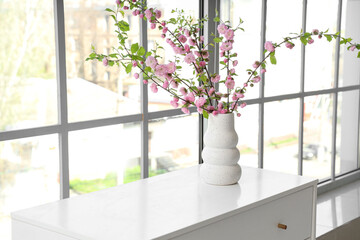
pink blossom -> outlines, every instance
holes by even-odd
[[[227,109],[222,109],[221,111],[220,109],[220,114],[226,114],[228,112]]]
[[[157,19],[161,18],[161,11],[159,10],[155,10],[155,14]]]
[[[292,49],[295,45],[293,43],[287,42],[286,42],[285,46],[290,49]]]
[[[160,23],[162,24],[160,25],[165,26],[166,24],[166,22],[164,21]]]
[[[209,89],[211,90],[208,91],[209,96],[212,96],[215,91],[215,89],[213,87]]]
[[[227,29],[224,35],[227,40],[232,40],[234,36],[234,31],[232,29],[228,29],[228,31]]]
[[[187,29],[186,28],[184,32],[187,37],[190,37],[190,31]]]
[[[204,61],[200,61],[199,64],[200,67],[202,67],[206,66],[206,62]]]
[[[120,5],[120,0],[116,0],[116,4],[119,5]]]
[[[199,108],[197,108],[197,112],[200,114],[203,114],[203,109]]]
[[[220,50],[225,51],[230,51],[232,48],[232,43],[230,42],[226,42],[222,43],[222,45],[220,46]]]
[[[169,28],[165,27],[162,29],[162,31],[164,34],[167,33],[168,29]]]
[[[266,72],[266,69],[261,69],[260,73],[261,71],[261,75],[262,74]]]
[[[266,41],[265,45],[265,49],[269,51],[270,52],[274,52],[275,51],[275,47],[273,45],[271,41]]]
[[[167,68],[168,72],[167,73],[171,74],[175,72],[176,70],[176,66],[174,62],[171,62],[167,64]]]
[[[223,108],[223,103],[221,102],[217,104],[219,105],[217,106],[219,110],[222,110]]]
[[[202,51],[201,53],[204,59],[208,58],[209,56],[209,52],[207,51]]]
[[[190,114],[190,112],[188,108],[184,107],[180,109],[182,110],[182,112],[186,114]]]
[[[236,61],[233,61],[233,65],[235,68],[238,64],[238,60],[234,60]]]
[[[147,80],[143,80],[144,85],[145,84],[148,84],[148,81]]]
[[[177,46],[174,46],[173,49],[176,54],[183,54],[184,52],[185,51],[181,48]]]
[[[244,103],[241,103],[240,107],[243,108],[247,106],[246,102],[242,102]]]
[[[310,38],[308,41],[308,44],[310,44],[314,43],[314,40]]]
[[[261,82],[259,81],[261,80],[260,76],[257,76],[255,77],[251,80],[255,83]]]
[[[140,14],[140,11],[137,9],[136,11],[135,9],[136,15],[138,15]]]
[[[352,45],[349,49],[349,50],[354,51],[356,49],[356,45]]]
[[[165,38],[167,36],[165,34],[161,34],[161,38]]]
[[[249,85],[246,83],[244,83],[243,86],[246,87]]]
[[[318,35],[318,38],[321,39],[322,37],[322,35]]]
[[[214,111],[212,112],[213,116],[217,116],[218,115],[218,111]]]
[[[185,100],[188,102],[194,102],[195,101],[195,97],[193,92],[189,92],[191,93],[187,94],[187,96],[185,96]]]
[[[226,57],[223,61],[225,62],[223,63],[227,63],[228,61],[228,59]]]
[[[199,51],[194,51],[194,52],[197,57],[201,57],[201,55]]]
[[[130,8],[128,6],[124,6],[123,8],[124,10],[128,10]]]
[[[200,36],[199,39],[200,42],[203,42],[204,40],[204,36]]]
[[[155,29],[156,28],[156,24],[155,23],[151,23],[150,27],[151,29]]]
[[[178,38],[180,42],[185,43],[187,40],[186,36],[184,35],[180,35]]]
[[[230,79],[226,80],[225,85],[228,89],[233,89],[235,85],[235,81],[233,80],[228,80]]]
[[[231,70],[230,68],[230,73],[233,74],[235,73],[235,69],[233,67]]]
[[[144,18],[144,14],[140,13],[142,14],[139,14],[140,19],[141,18]]]
[[[245,97],[244,94],[240,93],[235,93],[238,98],[244,98]]]
[[[134,12],[133,10],[132,14],[133,16],[137,16],[138,15],[135,10]]]
[[[108,59],[106,58],[104,58],[102,62],[104,66],[108,66]]]
[[[157,93],[158,91],[157,85],[154,83],[152,83],[150,87],[153,93]]]
[[[231,105],[231,109],[237,110],[238,106],[239,105],[235,102],[234,101]]]
[[[163,83],[163,88],[166,88],[164,89],[168,88],[169,84],[169,83],[166,79]]]
[[[152,56],[148,56],[145,63],[147,63],[145,64],[153,69],[155,69],[155,68],[157,64],[157,60]]]
[[[199,108],[200,108],[205,104],[207,100],[203,97],[201,97],[197,99],[195,103],[195,105]]]
[[[196,45],[196,41],[194,39],[190,38],[188,39],[189,45],[194,46]]]
[[[226,52],[222,51],[220,53],[220,57],[224,57],[225,53]]]
[[[139,78],[139,74],[137,73],[135,73],[134,76],[135,79],[138,79]]]
[[[168,73],[168,69],[167,65],[163,64],[160,64],[156,66],[155,71],[155,75],[159,76],[162,77],[160,76],[164,76]]]
[[[259,61],[255,61],[253,65],[251,65],[255,68],[258,68],[260,66],[260,62]]]
[[[173,88],[178,88],[178,83],[175,81],[171,81],[170,83]]]
[[[152,14],[151,10],[147,9],[146,11],[145,9],[145,15],[148,20],[151,20]]]
[[[184,45],[185,52],[190,52],[190,46],[187,44]]]
[[[132,61],[132,66],[135,67],[137,66],[137,61],[135,60]]]
[[[219,82],[220,78],[220,75],[216,75],[216,76],[211,78],[211,82],[215,83]]]
[[[182,86],[179,90],[182,95],[185,96],[187,95],[187,89],[183,87]]]
[[[184,61],[189,64],[190,64],[194,62],[195,62],[195,56],[191,53],[189,53],[185,56]]]
[[[314,35],[318,35],[319,34],[319,30],[317,29],[313,29],[312,32]]]
[[[242,115],[239,113],[237,113],[237,117],[240,117]]]
[[[221,23],[223,24],[218,25],[217,29],[220,34],[225,34],[226,30],[228,30],[228,28],[225,24]]]
[[[178,103],[174,101],[170,101],[170,104],[175,108],[179,107],[178,106]]]

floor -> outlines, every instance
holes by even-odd
[[[319,240],[345,240],[360,239],[360,180],[354,182],[331,191],[325,193],[318,196],[317,213],[317,223],[316,234]]]

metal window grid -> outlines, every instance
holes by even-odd
[[[58,104],[59,124],[56,125],[17,130],[8,131],[0,133],[0,141],[39,136],[50,134],[58,134],[59,138],[60,168],[60,199],[69,198],[69,153],[68,138],[69,132],[79,130],[133,122],[141,122],[141,178],[148,178],[149,163],[148,156],[148,129],[149,121],[161,118],[178,116],[183,114],[180,109],[167,110],[155,112],[148,112],[148,93],[147,86],[143,84],[140,89],[141,93],[141,113],[138,114],[101,119],[78,122],[68,122],[66,74],[66,60],[64,10],[64,4],[63,0],[54,0],[54,10],[56,53],[56,63],[58,94]],[[360,173],[357,169],[352,171],[347,174],[335,175],[336,141],[336,128],[338,97],[338,93],[354,90],[360,91],[360,84],[352,86],[343,87],[339,87],[339,54],[340,50],[339,39],[336,43],[335,60],[335,72],[334,87],[330,89],[311,91],[304,91],[305,53],[305,47],[302,45],[301,54],[301,63],[300,92],[269,97],[264,97],[264,84],[266,80],[264,75],[262,75],[263,81],[261,81],[259,91],[259,98],[247,100],[248,105],[255,104],[259,104],[259,134],[258,143],[259,147],[258,158],[258,167],[263,169],[264,163],[264,104],[269,102],[293,99],[300,99],[299,112],[300,110],[298,157],[298,174],[302,176],[303,170],[303,140],[304,98],[308,96],[331,94],[334,96],[333,107],[332,138],[331,177],[320,184],[320,193],[347,183],[360,177]],[[213,16],[215,8],[220,12],[221,0],[199,0],[199,16]],[[266,24],[267,0],[262,0],[261,17],[261,29],[260,58],[264,58],[264,44],[266,40]],[[147,45],[147,23],[143,19],[140,23],[140,42],[146,49]],[[202,148],[202,141],[203,133],[206,123],[200,115],[199,120],[199,153]],[[342,0],[338,0],[337,31],[341,31]],[[307,4],[307,0],[303,0],[302,19],[302,27],[306,30]],[[215,30],[217,24],[209,24],[205,30],[204,34],[210,37],[211,30]],[[218,48],[210,54],[212,59],[218,59]],[[215,64],[211,64],[212,70],[218,72],[220,68]],[[196,108],[191,106],[190,111],[192,113],[196,112]],[[358,143],[357,161],[359,164],[359,145]],[[199,154],[199,164],[201,162],[201,154]],[[358,140],[360,129],[358,129]]]

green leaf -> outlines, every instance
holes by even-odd
[[[132,63],[129,63],[126,67],[126,73],[130,73],[132,69]]]
[[[131,45],[131,53],[133,53],[133,54],[137,52],[139,48],[139,47],[138,43],[135,43]]]
[[[215,38],[212,40],[216,43],[218,43],[222,41],[222,39],[220,38]]]
[[[327,41],[331,42],[332,41],[332,37],[330,35],[324,34],[324,35],[327,39]]]
[[[138,55],[143,56],[145,53],[145,49],[141,46],[138,51]]]
[[[96,53],[92,52],[94,53],[92,53],[88,56],[91,58],[95,58],[96,57]]]
[[[117,25],[120,29],[122,31],[129,31],[130,29],[129,24],[125,21],[122,20],[118,22]]]
[[[277,61],[275,55],[270,55],[270,60],[271,64],[272,64],[276,65]]]
[[[113,66],[114,65],[114,61],[109,61],[108,64],[109,66]]]
[[[207,111],[203,110],[203,114],[204,118],[208,119],[209,115],[209,113]]]
[[[105,11],[116,13],[111,9],[109,8],[106,8]]]
[[[109,54],[109,57],[116,58],[117,58],[117,54],[115,53],[113,54]]]
[[[300,37],[301,42],[305,45],[307,45],[307,41],[306,37],[302,37],[304,36]]]
[[[151,52],[147,52],[145,56],[146,58],[150,56],[151,54]]]
[[[360,58],[360,52],[359,50],[357,57],[358,58]]]
[[[212,20],[215,22],[220,22],[220,18],[218,17],[216,17]]]

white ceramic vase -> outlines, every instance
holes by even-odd
[[[208,127],[204,136],[204,142],[205,146],[202,152],[202,157],[204,162],[201,166],[200,171],[200,175],[206,183],[214,185],[229,185],[237,183],[241,176],[241,168],[238,163],[240,156],[240,151],[236,148],[238,140],[238,136],[234,127],[234,113],[229,114],[220,114],[216,116],[210,115],[208,122]]]

